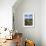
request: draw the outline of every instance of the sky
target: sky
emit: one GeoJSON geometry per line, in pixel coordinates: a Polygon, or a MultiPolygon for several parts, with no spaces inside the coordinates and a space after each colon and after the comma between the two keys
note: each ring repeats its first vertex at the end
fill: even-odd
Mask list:
{"type": "Polygon", "coordinates": [[[32,19],[33,15],[32,17],[32,14],[27,15],[23,16],[26,18],[24,19],[32,19]]]}

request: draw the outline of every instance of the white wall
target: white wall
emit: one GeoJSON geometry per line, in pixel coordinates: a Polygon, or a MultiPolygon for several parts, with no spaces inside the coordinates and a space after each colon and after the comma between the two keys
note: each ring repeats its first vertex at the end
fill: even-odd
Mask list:
{"type": "Polygon", "coordinates": [[[42,0],[41,3],[41,34],[42,46],[46,46],[46,0],[42,0]]]}
{"type": "Polygon", "coordinates": [[[41,20],[40,22],[41,18],[41,1],[39,0],[23,0],[22,4],[21,2],[20,5],[17,6],[17,8],[15,4],[13,9],[15,22],[14,21],[15,25],[15,29],[19,31],[17,32],[22,32],[23,33],[23,37],[26,38],[31,39],[35,41],[36,46],[41,46],[41,33],[40,35],[41,29],[41,20]],[[35,22],[35,27],[31,27],[33,28],[29,27],[23,27],[23,13],[27,11],[31,11],[34,12],[35,22]]]}
{"type": "Polygon", "coordinates": [[[18,31],[23,33],[25,38],[27,37],[29,39],[34,39],[36,42],[37,46],[46,46],[46,0],[27,0],[23,1],[20,3],[21,4],[16,7],[16,5],[14,5],[14,9],[13,9],[15,17],[15,29],[19,30],[18,31]],[[35,27],[33,28],[24,28],[23,25],[23,13],[27,11],[34,11],[35,15],[35,27]],[[43,45],[38,45],[41,44],[43,45]],[[27,35],[28,33],[28,37],[27,35]],[[22,4],[22,2],[23,2],[23,3],[22,4]]]}
{"type": "Polygon", "coordinates": [[[13,4],[17,1],[15,0],[0,0],[0,27],[6,27],[10,29],[12,28],[12,8],[13,4]]]}

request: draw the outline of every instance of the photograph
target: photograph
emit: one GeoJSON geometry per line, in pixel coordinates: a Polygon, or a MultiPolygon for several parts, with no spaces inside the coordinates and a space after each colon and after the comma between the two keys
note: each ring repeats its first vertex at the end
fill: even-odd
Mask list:
{"type": "Polygon", "coordinates": [[[34,20],[32,12],[27,12],[29,13],[24,13],[24,19],[23,17],[24,21],[24,26],[27,27],[32,27],[34,24],[34,20]]]}
{"type": "Polygon", "coordinates": [[[33,22],[32,15],[25,15],[25,19],[24,22],[25,20],[25,25],[28,26],[32,26],[33,22]]]}

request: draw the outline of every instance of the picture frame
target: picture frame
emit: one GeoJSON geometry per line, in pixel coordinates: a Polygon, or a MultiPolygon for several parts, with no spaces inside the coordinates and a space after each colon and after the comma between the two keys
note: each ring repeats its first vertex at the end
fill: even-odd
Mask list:
{"type": "Polygon", "coordinates": [[[34,12],[27,12],[23,13],[23,26],[26,27],[34,27],[34,12]]]}

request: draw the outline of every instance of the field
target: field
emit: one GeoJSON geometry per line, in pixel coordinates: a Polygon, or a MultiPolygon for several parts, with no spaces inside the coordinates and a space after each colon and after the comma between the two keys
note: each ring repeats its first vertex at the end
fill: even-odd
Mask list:
{"type": "Polygon", "coordinates": [[[25,19],[25,25],[28,26],[32,26],[33,22],[33,20],[31,19],[25,19]]]}

